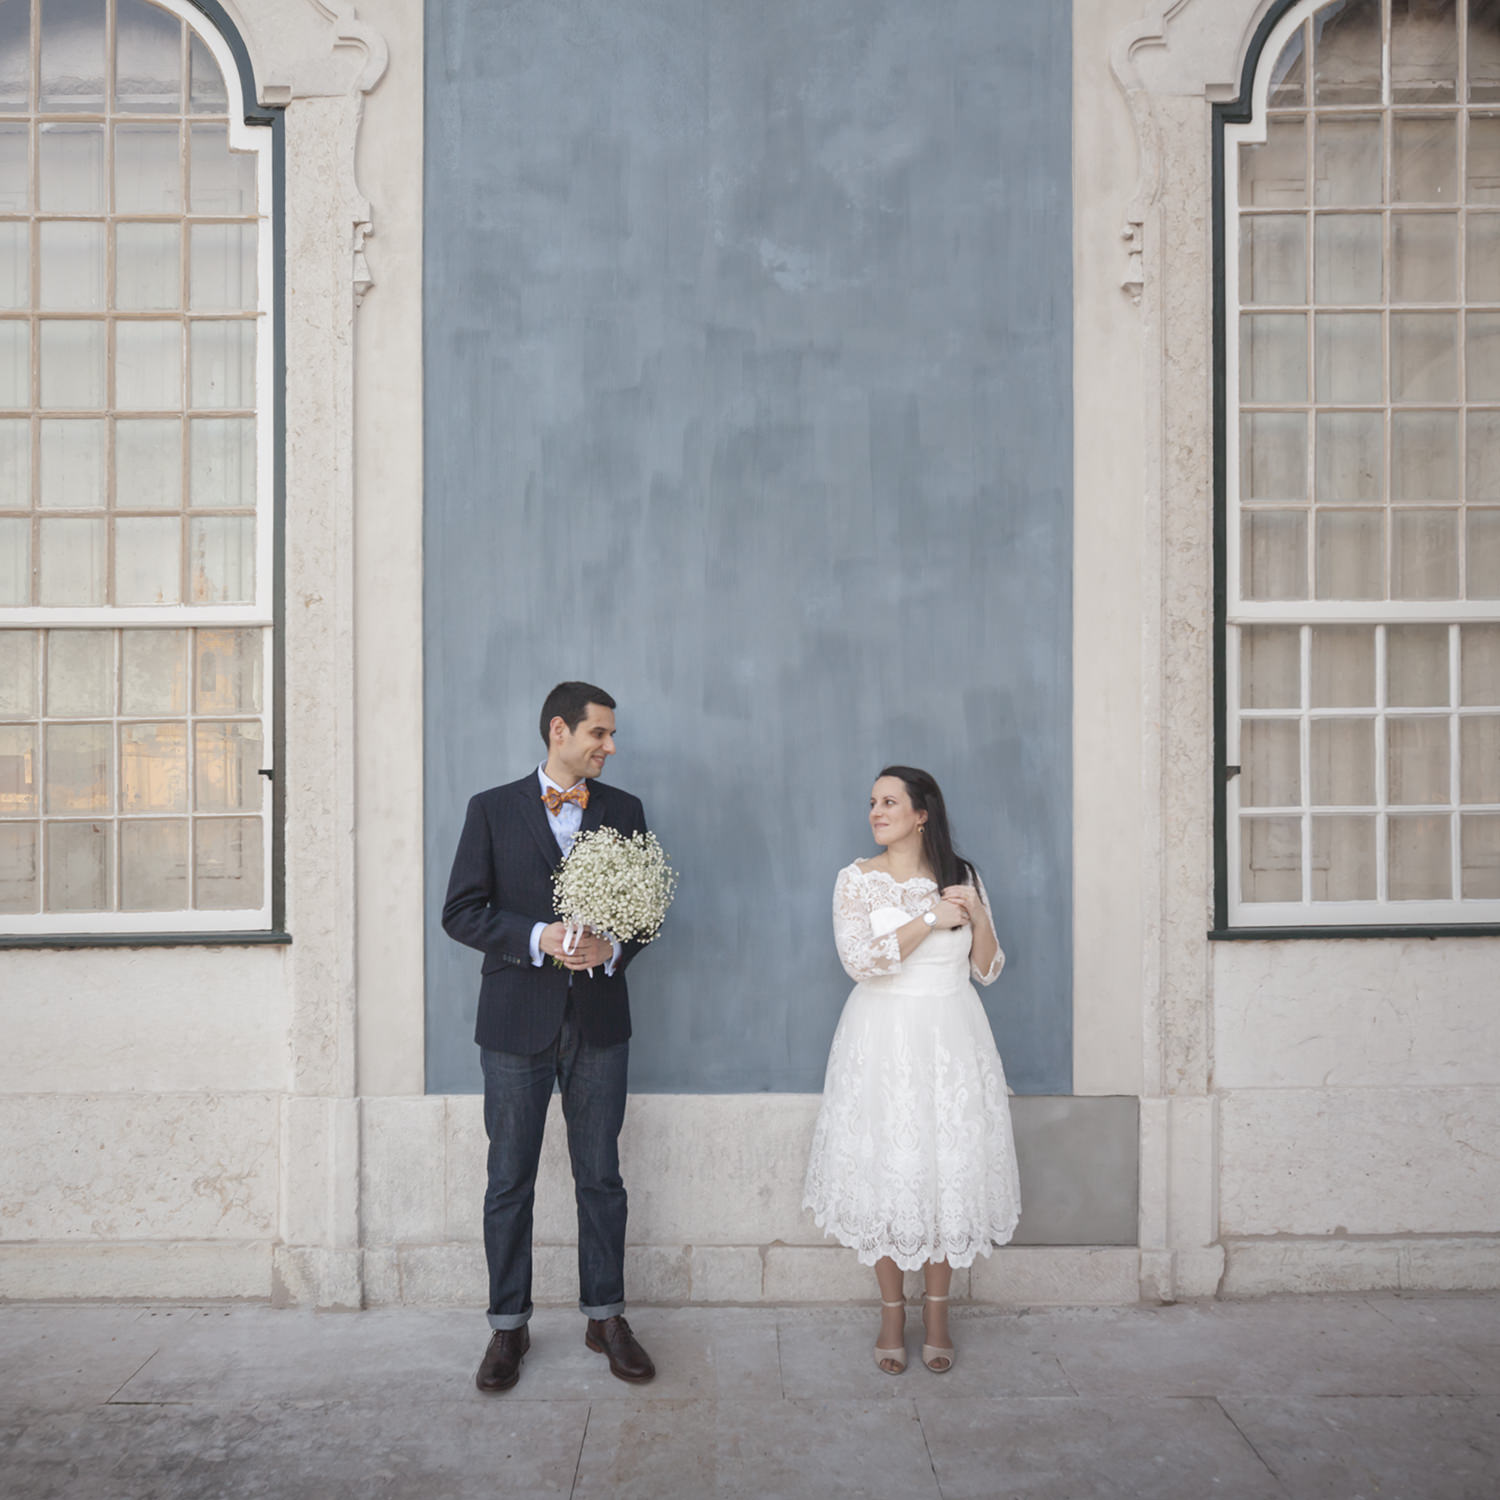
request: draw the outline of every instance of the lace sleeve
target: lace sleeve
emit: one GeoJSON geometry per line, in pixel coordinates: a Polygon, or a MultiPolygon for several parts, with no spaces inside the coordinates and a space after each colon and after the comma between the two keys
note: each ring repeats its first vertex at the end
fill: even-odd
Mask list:
{"type": "Polygon", "coordinates": [[[833,921],[836,946],[841,963],[851,979],[862,981],[899,971],[901,964],[899,942],[894,932],[877,939],[873,932],[868,904],[855,865],[840,871],[835,888],[833,903],[833,921]]]}
{"type": "MultiPolygon", "coordinates": [[[[996,952],[987,970],[981,972],[976,964],[971,961],[970,969],[972,977],[979,985],[988,985],[998,978],[1004,966],[1005,955],[998,942],[997,934],[996,952]]],[[[976,870],[975,875],[975,883],[986,913],[993,927],[993,915],[984,885],[976,870]]]]}

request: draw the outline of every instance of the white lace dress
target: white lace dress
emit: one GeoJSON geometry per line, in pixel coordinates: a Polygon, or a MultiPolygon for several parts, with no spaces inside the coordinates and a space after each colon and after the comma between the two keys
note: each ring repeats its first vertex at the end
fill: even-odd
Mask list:
{"type": "Polygon", "coordinates": [[[961,1269],[1010,1239],[1019,1217],[1019,1185],[1004,1072],[983,1007],[971,979],[987,985],[998,976],[1005,958],[999,951],[986,973],[970,965],[970,929],[933,930],[904,961],[894,932],[938,901],[938,887],[925,876],[898,883],[888,874],[851,864],[839,872],[834,895],[834,934],[842,966],[856,982],[833,1038],[805,1183],[804,1206],[812,1210],[818,1225],[870,1265],[887,1255],[906,1271],[941,1258],[961,1269]]]}

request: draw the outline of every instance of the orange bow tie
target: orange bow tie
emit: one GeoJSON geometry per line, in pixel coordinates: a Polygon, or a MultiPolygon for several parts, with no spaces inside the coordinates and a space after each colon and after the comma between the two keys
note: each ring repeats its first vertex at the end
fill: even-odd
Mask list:
{"type": "Polygon", "coordinates": [[[542,799],[549,813],[556,814],[564,803],[572,802],[578,805],[581,810],[586,809],[589,801],[589,793],[587,785],[583,782],[579,782],[566,791],[561,792],[551,787],[545,788],[542,793],[542,799]]]}

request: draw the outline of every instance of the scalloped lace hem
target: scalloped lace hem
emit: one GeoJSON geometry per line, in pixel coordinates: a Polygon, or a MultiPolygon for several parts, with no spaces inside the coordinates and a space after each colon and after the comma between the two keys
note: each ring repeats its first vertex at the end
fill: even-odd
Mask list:
{"type": "Polygon", "coordinates": [[[803,1207],[813,1213],[815,1224],[824,1234],[857,1253],[858,1263],[872,1267],[882,1258],[889,1258],[903,1271],[916,1271],[931,1262],[945,1259],[953,1269],[969,1268],[978,1256],[989,1257],[995,1248],[1003,1247],[1013,1236],[1020,1215],[1015,1215],[1006,1226],[994,1225],[985,1234],[966,1236],[962,1244],[934,1241],[914,1250],[901,1248],[877,1238],[872,1234],[832,1221],[831,1211],[821,1211],[809,1200],[804,1200],[803,1207]]]}

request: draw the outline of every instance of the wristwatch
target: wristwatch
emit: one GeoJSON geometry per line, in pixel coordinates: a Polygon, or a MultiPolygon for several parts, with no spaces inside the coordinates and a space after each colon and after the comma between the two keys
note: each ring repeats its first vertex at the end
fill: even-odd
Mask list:
{"type": "Polygon", "coordinates": [[[922,914],[922,921],[930,928],[935,928],[937,921],[936,912],[929,910],[922,914]]]}

